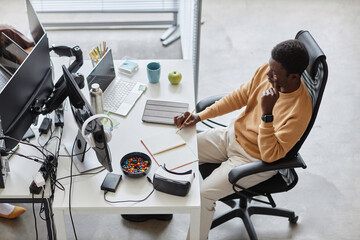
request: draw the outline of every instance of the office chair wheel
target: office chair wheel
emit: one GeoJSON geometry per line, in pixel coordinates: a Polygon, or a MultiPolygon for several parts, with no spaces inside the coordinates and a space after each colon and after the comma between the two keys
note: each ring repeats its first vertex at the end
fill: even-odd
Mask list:
{"type": "Polygon", "coordinates": [[[289,218],[289,222],[292,224],[296,224],[298,220],[298,216],[294,216],[294,217],[289,218]]]}

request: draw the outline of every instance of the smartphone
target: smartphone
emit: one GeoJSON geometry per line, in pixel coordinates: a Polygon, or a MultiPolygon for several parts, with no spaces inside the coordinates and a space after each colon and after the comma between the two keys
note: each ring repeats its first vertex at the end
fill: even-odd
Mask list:
{"type": "Polygon", "coordinates": [[[101,186],[101,190],[107,190],[105,191],[115,192],[122,178],[122,175],[111,173],[107,173],[106,177],[105,177],[103,182],[101,186]]]}

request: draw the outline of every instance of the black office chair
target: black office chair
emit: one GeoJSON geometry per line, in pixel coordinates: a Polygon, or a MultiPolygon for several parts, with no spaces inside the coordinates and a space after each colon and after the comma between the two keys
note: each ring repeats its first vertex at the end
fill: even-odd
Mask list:
{"type": "MultiPolygon", "coordinates": [[[[309,133],[313,125],[316,118],[328,76],[328,70],[326,61],[326,57],[316,42],[308,31],[299,31],[295,38],[304,43],[308,51],[310,58],[308,67],[303,73],[302,78],[305,82],[311,96],[313,105],[313,113],[305,133],[285,157],[272,163],[266,163],[262,161],[254,162],[234,168],[229,174],[229,181],[233,184],[234,194],[228,196],[220,200],[233,208],[231,211],[220,216],[213,220],[211,228],[214,228],[227,221],[236,217],[241,217],[249,235],[252,240],[257,238],[250,216],[254,214],[272,215],[276,216],[287,217],[290,223],[296,223],[298,218],[293,211],[277,208],[271,194],[281,192],[285,192],[293,188],[298,183],[298,177],[294,168],[306,168],[307,166],[298,152],[309,133]],[[240,179],[249,175],[270,170],[278,170],[278,173],[271,178],[248,189],[243,189],[235,183],[240,179]],[[248,205],[252,200],[258,201],[272,206],[271,207],[253,206],[248,205]],[[266,197],[268,201],[254,198],[256,196],[262,196],[266,197]],[[235,208],[235,203],[234,199],[239,199],[239,206],[235,208]]],[[[218,96],[208,98],[198,103],[196,107],[198,113],[206,108],[224,95],[216,95],[218,96]]],[[[200,172],[204,178],[210,175],[213,170],[219,166],[218,164],[207,164],[200,165],[200,172]]]]}

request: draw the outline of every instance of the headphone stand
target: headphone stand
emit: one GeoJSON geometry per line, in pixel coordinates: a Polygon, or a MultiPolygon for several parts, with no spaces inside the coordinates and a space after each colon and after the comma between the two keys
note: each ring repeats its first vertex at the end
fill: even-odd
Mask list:
{"type": "Polygon", "coordinates": [[[65,147],[67,151],[70,155],[73,155],[73,161],[78,171],[81,173],[85,172],[102,167],[102,165],[98,162],[96,154],[94,150],[89,148],[87,152],[86,148],[88,145],[83,136],[80,130],[78,130],[78,133],[75,139],[75,146],[74,146],[74,142],[70,142],[64,143],[65,147]]]}

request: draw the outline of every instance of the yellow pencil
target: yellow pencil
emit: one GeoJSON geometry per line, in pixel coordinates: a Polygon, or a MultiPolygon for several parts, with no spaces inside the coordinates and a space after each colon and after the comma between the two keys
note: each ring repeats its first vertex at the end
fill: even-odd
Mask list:
{"type": "Polygon", "coordinates": [[[185,120],[180,127],[176,132],[177,134],[184,126],[184,125],[195,111],[197,109],[194,108],[193,110],[185,120]]]}
{"type": "Polygon", "coordinates": [[[163,150],[159,152],[152,154],[155,155],[160,154],[165,152],[170,151],[175,149],[186,145],[186,143],[184,143],[179,145],[178,145],[174,147],[172,147],[168,149],[163,150]]]}

